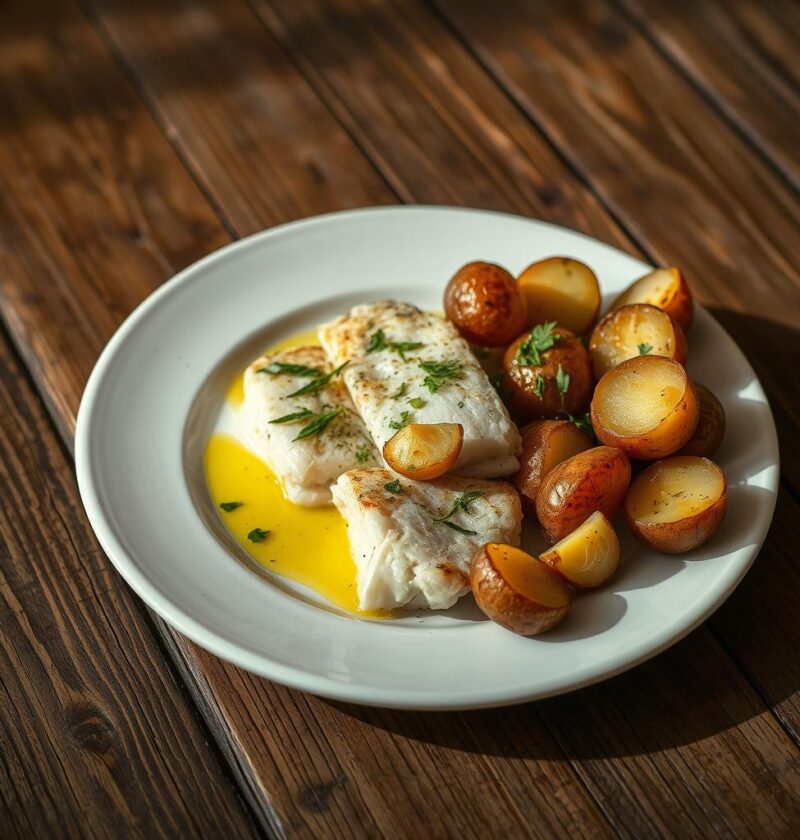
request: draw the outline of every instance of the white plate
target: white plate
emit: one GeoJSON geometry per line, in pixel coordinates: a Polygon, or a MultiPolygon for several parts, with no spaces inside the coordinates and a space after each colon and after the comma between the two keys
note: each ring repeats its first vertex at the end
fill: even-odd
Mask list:
{"type": "Polygon", "coordinates": [[[137,308],[111,340],[92,373],[81,404],[75,437],[79,487],[92,525],[114,565],[143,600],[186,636],[223,658],[270,679],[328,697],[369,704],[414,708],[464,708],[506,704],[558,694],[612,676],[658,653],[688,633],[723,602],[744,575],[768,532],[779,478],[775,426],[763,391],[747,360],[715,320],[700,308],[690,335],[690,373],[717,393],[726,408],[729,429],[718,456],[730,483],[729,514],[720,532],[700,550],[678,558],[659,556],[624,538],[624,567],[605,590],[577,598],[569,617],[558,629],[538,639],[520,638],[483,619],[468,597],[446,614],[423,613],[385,622],[359,621],[315,606],[313,597],[251,568],[225,534],[205,491],[200,459],[208,435],[225,420],[224,392],[232,376],[266,345],[374,298],[394,297],[439,310],[444,284],[457,267],[473,258],[495,261],[517,272],[532,260],[559,253],[586,261],[597,272],[607,301],[648,266],[584,235],[527,219],[489,212],[446,208],[396,207],[333,214],[279,227],[223,248],[178,275],[137,308]]]}

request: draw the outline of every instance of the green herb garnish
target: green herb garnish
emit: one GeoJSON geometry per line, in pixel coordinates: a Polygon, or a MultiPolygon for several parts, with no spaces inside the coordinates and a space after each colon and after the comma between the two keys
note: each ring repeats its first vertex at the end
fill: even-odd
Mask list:
{"type": "Polygon", "coordinates": [[[556,383],[561,399],[562,407],[564,402],[564,397],[569,389],[570,381],[570,375],[564,371],[562,365],[559,364],[556,375],[556,383]]]}
{"type": "Polygon", "coordinates": [[[400,420],[390,422],[389,427],[393,429],[399,430],[403,428],[411,422],[411,412],[407,411],[402,411],[401,413],[400,420]]]}
{"type": "Polygon", "coordinates": [[[339,375],[342,370],[349,364],[349,360],[327,374],[318,376],[310,382],[296,391],[286,396],[289,398],[317,392],[328,385],[332,379],[339,375]]]}
{"type": "Polygon", "coordinates": [[[553,321],[535,326],[531,331],[528,337],[519,347],[516,358],[518,363],[524,365],[541,365],[541,354],[554,346],[559,337],[552,333],[558,322],[553,321]]]}
{"type": "Polygon", "coordinates": [[[384,489],[389,492],[396,494],[402,493],[401,485],[399,479],[396,479],[390,482],[389,482],[384,485],[384,489]]]}
{"type": "Polygon", "coordinates": [[[227,512],[231,512],[242,506],[243,503],[236,501],[231,502],[222,502],[219,506],[223,511],[227,512]]]}
{"type": "Polygon", "coordinates": [[[247,534],[249,540],[255,543],[260,543],[264,542],[271,532],[270,530],[266,530],[259,528],[255,528],[247,534]]]}
{"type": "Polygon", "coordinates": [[[379,329],[371,335],[366,350],[367,354],[386,349],[387,345],[384,333],[382,329],[379,329]]]}
{"type": "Polygon", "coordinates": [[[404,361],[406,360],[405,353],[424,346],[421,342],[388,342],[383,329],[379,329],[371,335],[366,350],[367,354],[384,350],[388,350],[398,353],[404,361]]]}
{"type": "Polygon", "coordinates": [[[407,404],[411,405],[415,409],[421,409],[425,404],[424,400],[418,397],[407,399],[407,404]]]}
{"type": "Polygon", "coordinates": [[[389,397],[393,400],[396,400],[401,398],[407,394],[407,383],[404,382],[396,392],[389,397]]]}
{"type": "Polygon", "coordinates": [[[591,420],[591,414],[588,412],[581,416],[575,416],[563,410],[558,413],[562,414],[579,429],[587,433],[594,441],[596,438],[591,420]]]}
{"type": "Polygon", "coordinates": [[[542,399],[544,391],[545,385],[545,380],[542,375],[537,373],[536,376],[534,390],[535,395],[540,399],[542,399]]]}
{"type": "Polygon", "coordinates": [[[470,515],[469,505],[476,499],[483,495],[483,491],[466,491],[456,498],[451,509],[444,517],[434,519],[434,521],[443,521],[450,518],[456,513],[461,510],[470,515]]]}
{"type": "Polygon", "coordinates": [[[355,455],[357,462],[361,464],[366,463],[370,459],[371,455],[369,447],[365,445],[362,445],[355,450],[355,455]]]}
{"type": "Polygon", "coordinates": [[[302,408],[294,412],[272,420],[268,421],[271,424],[279,424],[288,423],[313,416],[313,412],[306,408],[302,408]]]}
{"type": "Polygon", "coordinates": [[[427,374],[422,384],[432,393],[436,392],[445,384],[450,381],[460,379],[462,375],[462,367],[461,362],[455,359],[451,359],[443,362],[419,362],[419,365],[427,374]]]}
{"type": "Polygon", "coordinates": [[[458,532],[463,534],[472,536],[477,535],[476,531],[466,529],[450,521],[442,520],[435,520],[448,527],[458,532]]]}
{"type": "Polygon", "coordinates": [[[304,377],[315,377],[320,376],[322,372],[317,368],[309,367],[301,365],[277,362],[273,362],[265,367],[256,370],[260,373],[266,373],[272,375],[282,374],[293,375],[304,377]]]}
{"type": "Polygon", "coordinates": [[[649,354],[652,351],[653,347],[650,343],[639,343],[638,346],[638,351],[640,356],[649,354]]]}
{"type": "Polygon", "coordinates": [[[303,427],[293,441],[302,440],[320,433],[325,430],[332,421],[342,413],[343,409],[341,406],[326,413],[316,416],[313,420],[303,427]]]}

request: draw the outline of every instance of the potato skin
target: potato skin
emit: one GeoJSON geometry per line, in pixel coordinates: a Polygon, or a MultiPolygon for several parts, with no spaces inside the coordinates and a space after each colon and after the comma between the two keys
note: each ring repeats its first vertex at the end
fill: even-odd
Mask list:
{"type": "MultiPolygon", "coordinates": [[[[487,546],[482,546],[471,560],[470,573],[470,585],[477,604],[482,611],[493,621],[513,632],[525,636],[534,636],[553,628],[563,620],[569,611],[569,603],[563,607],[552,608],[537,604],[520,594],[507,584],[494,566],[487,550],[487,546]]],[[[561,580],[559,576],[546,566],[548,572],[561,580]]]]}
{"type": "Polygon", "coordinates": [[[572,532],[594,512],[600,510],[610,521],[614,518],[622,503],[629,485],[631,476],[631,465],[623,450],[609,446],[598,446],[580,453],[564,461],[551,470],[542,483],[536,499],[536,514],[546,534],[553,542],[557,542],[572,532]]]}
{"type": "Polygon", "coordinates": [[[527,327],[527,306],[514,277],[502,267],[491,263],[477,261],[469,263],[461,268],[450,280],[445,291],[444,301],[446,317],[452,321],[462,336],[470,343],[486,347],[498,347],[507,345],[527,327]]]}
{"type": "Polygon", "coordinates": [[[712,505],[699,513],[674,522],[660,523],[646,523],[638,521],[630,510],[626,500],[624,511],[625,519],[632,533],[640,542],[661,553],[672,555],[686,553],[705,543],[718,529],[724,520],[727,510],[728,489],[726,481],[720,498],[712,505]]]}
{"type": "Polygon", "coordinates": [[[576,335],[563,327],[555,327],[553,333],[558,339],[553,347],[541,353],[541,365],[527,365],[519,363],[517,356],[520,347],[530,334],[526,332],[510,345],[506,352],[503,363],[504,374],[503,387],[507,405],[512,415],[522,422],[542,418],[555,418],[562,410],[575,415],[584,411],[591,397],[593,380],[589,353],[576,335]],[[556,377],[559,366],[570,376],[569,386],[563,401],[557,387],[556,377]],[[541,399],[536,393],[537,376],[542,376],[545,383],[541,399]]]}
{"type": "Polygon", "coordinates": [[[523,510],[526,514],[532,516],[536,516],[536,497],[547,472],[563,460],[552,451],[558,444],[558,437],[569,433],[570,438],[566,443],[570,448],[569,457],[577,452],[576,448],[583,444],[583,449],[588,451],[593,445],[589,435],[582,431],[566,420],[538,420],[531,423],[522,430],[522,452],[520,456],[520,470],[510,479],[519,493],[523,510]]]}
{"type": "Polygon", "coordinates": [[[684,331],[688,331],[693,321],[694,313],[694,301],[688,284],[680,269],[674,267],[666,269],[656,269],[662,271],[667,271],[671,273],[673,283],[669,293],[664,295],[660,298],[642,294],[639,290],[642,286],[637,286],[642,280],[646,280],[654,271],[635,281],[612,303],[611,310],[615,310],[624,305],[635,303],[646,303],[656,306],[666,312],[684,331]]]}
{"type": "Polygon", "coordinates": [[[681,455],[691,455],[709,458],[714,454],[723,440],[726,424],[725,412],[718,398],[705,386],[698,383],[693,383],[699,405],[699,419],[695,431],[685,445],[674,454],[681,455]]]}

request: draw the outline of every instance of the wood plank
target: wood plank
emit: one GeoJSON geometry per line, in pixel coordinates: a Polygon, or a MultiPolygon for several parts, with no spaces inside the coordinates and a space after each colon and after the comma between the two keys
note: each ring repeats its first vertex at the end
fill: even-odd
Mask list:
{"type": "Polygon", "coordinates": [[[124,825],[131,834],[152,837],[186,836],[228,831],[244,837],[255,835],[255,828],[232,783],[174,678],[133,594],[104,557],[85,518],[70,465],[52,429],[48,416],[0,331],[0,539],[0,770],[0,832],[5,837],[111,837],[124,825]]]}
{"type": "MultiPolygon", "coordinates": [[[[437,780],[463,777],[486,786],[488,777],[505,790],[509,814],[502,817],[504,827],[525,825],[541,834],[603,830],[608,818],[628,832],[657,820],[649,800],[674,805],[652,791],[653,782],[676,792],[676,800],[691,802],[692,823],[713,834],[717,812],[731,825],[761,826],[766,811],[758,808],[752,817],[739,816],[736,803],[725,802],[708,814],[708,776],[701,771],[708,751],[720,755],[725,790],[737,791],[740,796],[755,795],[756,769],[771,781],[792,762],[792,746],[707,634],[696,634],[685,649],[692,667],[729,678],[740,703],[733,710],[711,716],[712,726],[707,727],[708,708],[693,708],[694,694],[686,689],[677,705],[685,714],[669,723],[672,740],[692,744],[700,737],[707,747],[687,750],[686,769],[678,772],[670,755],[615,756],[613,728],[631,690],[642,692],[644,706],[656,707],[665,683],[654,686],[632,674],[624,696],[616,693],[600,703],[600,734],[595,756],[584,757],[580,739],[570,736],[575,722],[554,718],[542,726],[537,705],[518,710],[449,717],[370,712],[366,721],[348,726],[344,717],[327,717],[326,710],[339,708],[259,681],[195,650],[179,637],[174,642],[187,650],[186,667],[195,666],[200,689],[205,681],[207,702],[217,706],[231,757],[251,783],[251,799],[275,801],[277,813],[301,832],[311,834],[321,826],[343,819],[367,831],[374,824],[387,834],[401,826],[417,827],[415,813],[425,814],[440,795],[437,780]],[[609,789],[620,799],[620,806],[601,815],[563,758],[559,739],[582,761],[579,772],[591,770],[596,790],[609,789]],[[310,728],[313,736],[303,741],[304,755],[292,754],[275,735],[276,717],[288,727],[293,719],[310,728]],[[572,805],[552,815],[538,791],[551,788],[572,805]],[[281,691],[303,705],[303,717],[296,717],[281,691]],[[306,804],[322,800],[331,804],[310,816],[306,804]],[[725,740],[717,737],[717,727],[731,729],[725,740]],[[398,718],[405,720],[402,732],[391,730],[398,718]],[[326,811],[335,807],[342,815],[329,817],[326,811]],[[639,784],[625,793],[630,777],[639,784]],[[530,710],[525,720],[512,714],[530,710]],[[394,733],[386,737],[376,725],[394,733]],[[628,809],[627,796],[636,801],[628,809]],[[268,752],[278,747],[278,758],[268,752]],[[378,804],[388,797],[389,806],[378,804]]],[[[459,827],[469,836],[487,823],[474,821],[476,815],[498,819],[490,801],[474,801],[474,785],[465,783],[457,798],[470,804],[459,827]]],[[[774,784],[775,793],[764,807],[794,796],[792,775],[784,785],[774,784]]],[[[649,718],[644,715],[635,731],[640,742],[656,741],[649,718]]],[[[168,92],[159,90],[157,77],[139,80],[159,100],[168,92]]],[[[539,150],[550,172],[559,173],[545,142],[539,150]]],[[[274,184],[253,181],[250,191],[274,189],[274,184]]],[[[342,715],[358,721],[359,709],[341,708],[342,715]]],[[[185,124],[186,133],[200,133],[200,125],[185,124]]],[[[593,203],[592,196],[576,187],[576,194],[593,203]]],[[[671,673],[678,674],[687,666],[681,659],[671,673]]],[[[116,33],[114,42],[126,54],[116,33]]],[[[562,177],[571,180],[566,168],[562,177]]]]}
{"type": "Polygon", "coordinates": [[[800,160],[797,153],[800,143],[800,8],[794,0],[777,0],[761,3],[750,0],[695,2],[688,0],[666,3],[655,0],[623,0],[625,6],[641,26],[739,128],[780,167],[796,188],[800,188],[800,160]]]}

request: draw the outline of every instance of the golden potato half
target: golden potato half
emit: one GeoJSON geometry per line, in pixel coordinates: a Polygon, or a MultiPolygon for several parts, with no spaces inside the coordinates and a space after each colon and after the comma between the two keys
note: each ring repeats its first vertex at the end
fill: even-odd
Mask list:
{"type": "Polygon", "coordinates": [[[437,478],[448,472],[455,465],[461,452],[463,441],[463,425],[451,423],[425,424],[411,423],[401,429],[384,444],[383,451],[384,458],[391,469],[409,478],[422,481],[437,478]]]}
{"type": "Polygon", "coordinates": [[[480,548],[471,561],[470,580],[471,588],[479,608],[491,619],[507,629],[524,636],[533,636],[553,628],[566,617],[571,601],[571,593],[561,577],[547,565],[518,548],[509,545],[489,543],[480,548]]]}
{"type": "Polygon", "coordinates": [[[591,420],[598,439],[609,446],[616,446],[625,452],[629,457],[650,460],[666,457],[681,448],[690,439],[696,428],[699,416],[699,404],[694,388],[682,366],[672,359],[659,356],[641,356],[626,361],[606,373],[597,384],[591,404],[591,420]]]}
{"type": "Polygon", "coordinates": [[[709,459],[695,456],[675,456],[648,466],[632,484],[625,500],[625,517],[634,535],[645,544],[662,553],[675,554],[687,552],[703,544],[716,532],[724,518],[727,508],[727,483],[722,469],[709,459]]]}
{"type": "Polygon", "coordinates": [[[595,379],[599,379],[609,370],[628,359],[644,355],[666,356],[684,364],[687,357],[687,346],[683,329],[662,310],[648,304],[632,304],[615,310],[607,314],[596,327],[590,338],[589,347],[595,379]]]}
{"type": "Polygon", "coordinates": [[[674,267],[655,269],[637,280],[617,298],[611,308],[614,310],[626,305],[640,303],[653,305],[665,311],[685,332],[691,326],[694,312],[694,302],[688,285],[680,269],[674,267]]]}
{"type": "Polygon", "coordinates": [[[619,540],[613,526],[602,512],[596,511],[573,532],[540,555],[540,560],[548,564],[569,583],[580,588],[590,588],[600,586],[609,580],[618,567],[621,553],[619,540]]]}
{"type": "Polygon", "coordinates": [[[526,301],[531,324],[553,321],[578,334],[586,332],[596,319],[601,301],[600,289],[596,275],[588,266],[578,260],[566,257],[553,257],[532,263],[518,278],[520,289],[526,301]]]}

